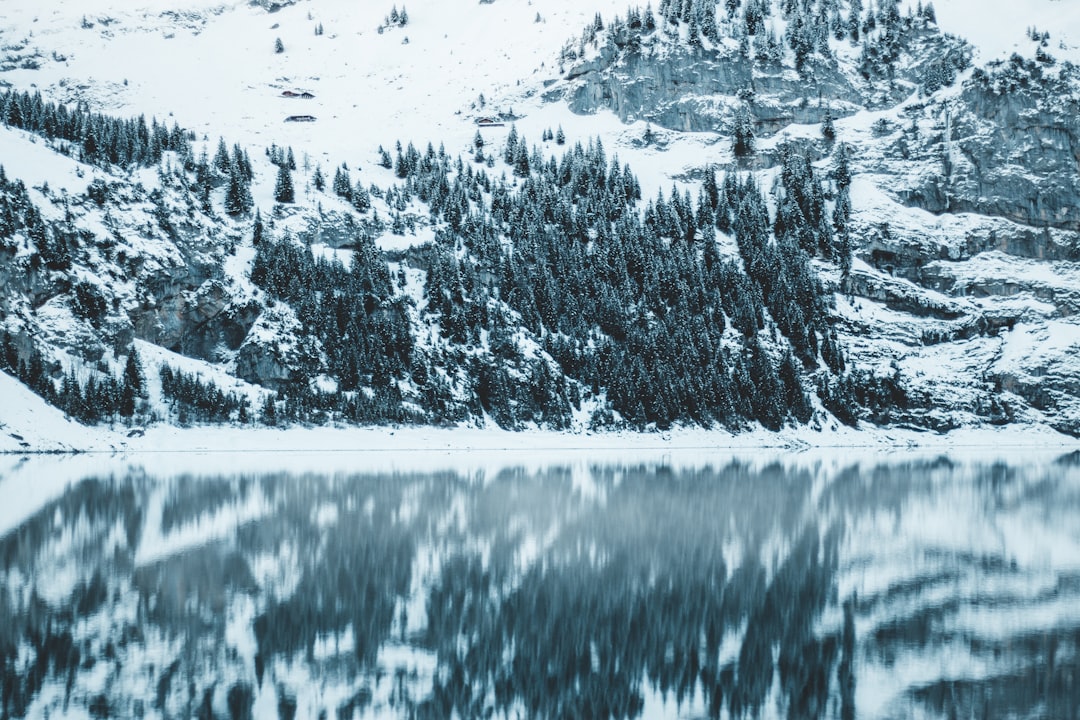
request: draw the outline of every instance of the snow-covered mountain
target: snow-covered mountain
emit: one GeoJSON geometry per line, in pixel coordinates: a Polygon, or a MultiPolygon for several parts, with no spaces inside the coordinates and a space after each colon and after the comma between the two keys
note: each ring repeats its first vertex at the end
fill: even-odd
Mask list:
{"type": "Polygon", "coordinates": [[[0,298],[7,367],[77,417],[137,421],[497,423],[505,427],[724,425],[736,429],[863,422],[937,429],[995,424],[1046,425],[1074,435],[1080,428],[1077,302],[1080,171],[1078,12],[1061,2],[1003,3],[873,4],[838,2],[673,2],[631,10],[620,0],[409,4],[188,2],[163,10],[142,1],[7,7],[0,23],[0,82],[11,88],[0,108],[0,154],[8,219],[0,249],[0,298]],[[143,117],[147,150],[138,158],[117,134],[105,119],[143,117]],[[143,367],[133,411],[122,404],[124,372],[134,346],[143,367]],[[294,198],[280,203],[282,167],[290,167],[294,198]],[[76,118],[66,130],[51,119],[61,104],[76,118]],[[760,248],[746,241],[752,225],[768,237],[760,248]]]}

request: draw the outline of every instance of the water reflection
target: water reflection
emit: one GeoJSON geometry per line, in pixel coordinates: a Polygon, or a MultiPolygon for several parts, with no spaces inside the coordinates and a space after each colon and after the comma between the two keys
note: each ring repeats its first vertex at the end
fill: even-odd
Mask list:
{"type": "MultiPolygon", "coordinates": [[[[157,478],[140,470],[84,479],[35,508],[0,538],[0,717],[398,718],[879,717],[1077,717],[1080,713],[1080,462],[1070,455],[1053,462],[982,465],[939,459],[832,465],[801,461],[741,462],[677,471],[661,465],[565,467],[535,472],[270,474],[157,478]]],[[[6,502],[18,502],[17,486],[0,482],[6,502]]]]}

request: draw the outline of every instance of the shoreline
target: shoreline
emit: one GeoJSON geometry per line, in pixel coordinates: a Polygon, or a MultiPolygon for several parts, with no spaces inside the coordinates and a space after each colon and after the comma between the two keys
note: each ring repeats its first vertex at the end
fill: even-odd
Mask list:
{"type": "Polygon", "coordinates": [[[661,431],[504,430],[496,427],[378,426],[293,426],[284,428],[221,426],[182,427],[161,425],[126,430],[70,424],[66,432],[14,433],[0,423],[0,455],[14,456],[115,454],[252,453],[385,453],[613,451],[695,451],[704,452],[757,450],[789,452],[824,450],[878,450],[988,448],[1001,449],[1080,449],[1080,440],[1039,424],[961,428],[943,433],[902,428],[867,427],[814,430],[807,427],[787,428],[777,432],[757,429],[735,434],[726,430],[682,427],[661,431]]]}

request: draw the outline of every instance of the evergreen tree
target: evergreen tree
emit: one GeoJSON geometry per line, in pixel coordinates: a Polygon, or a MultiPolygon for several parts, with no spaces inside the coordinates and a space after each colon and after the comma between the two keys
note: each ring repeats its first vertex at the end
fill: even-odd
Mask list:
{"type": "Polygon", "coordinates": [[[863,4],[862,0],[849,0],[849,18],[847,23],[848,27],[848,33],[853,44],[859,42],[860,38],[860,30],[862,22],[863,4]]]}
{"type": "Polygon", "coordinates": [[[833,116],[830,108],[826,108],[826,112],[821,125],[821,134],[827,144],[832,145],[835,141],[836,137],[836,133],[833,116]]]}
{"type": "Polygon", "coordinates": [[[834,156],[833,177],[836,183],[838,190],[843,190],[849,187],[851,183],[851,175],[849,153],[847,144],[842,142],[837,148],[834,156]]]}
{"type": "Polygon", "coordinates": [[[246,213],[251,209],[253,202],[249,184],[245,179],[242,171],[234,161],[230,161],[229,174],[229,181],[225,199],[225,212],[231,215],[246,213]]]}
{"type": "Polygon", "coordinates": [[[281,203],[290,203],[294,202],[294,189],[290,170],[285,163],[279,166],[275,187],[274,194],[275,201],[281,203]]]}
{"type": "Polygon", "coordinates": [[[348,169],[343,163],[342,165],[336,169],[332,187],[334,193],[348,201],[352,201],[352,184],[348,169]]]}
{"type": "Polygon", "coordinates": [[[127,359],[123,373],[119,411],[122,416],[130,418],[135,414],[137,398],[144,396],[145,380],[136,350],[132,347],[127,359]]]}
{"type": "Polygon", "coordinates": [[[321,169],[321,165],[317,165],[314,173],[312,182],[316,190],[322,192],[325,188],[325,179],[321,169]]]}
{"type": "Polygon", "coordinates": [[[732,150],[735,156],[740,158],[749,156],[754,153],[755,143],[752,118],[747,107],[740,107],[736,114],[732,130],[732,150]]]}
{"type": "Polygon", "coordinates": [[[282,41],[280,37],[275,39],[274,48],[274,52],[278,54],[284,53],[285,49],[282,41]]]}
{"type": "Polygon", "coordinates": [[[358,181],[352,193],[352,202],[357,211],[362,213],[368,211],[371,207],[371,202],[369,193],[364,187],[361,181],[358,181]]]}
{"type": "Polygon", "coordinates": [[[643,19],[643,29],[645,34],[652,34],[656,29],[656,23],[654,14],[650,3],[648,3],[644,12],[643,19]]]}
{"type": "Polygon", "coordinates": [[[256,215],[253,223],[252,244],[257,248],[260,246],[264,238],[264,225],[262,220],[260,211],[256,209],[256,215]]]}
{"type": "Polygon", "coordinates": [[[513,165],[518,155],[518,133],[516,128],[516,124],[512,124],[509,132],[507,138],[506,146],[503,157],[504,162],[509,165],[513,165]]]}
{"type": "Polygon", "coordinates": [[[219,142],[217,148],[214,159],[214,167],[223,175],[229,172],[230,168],[230,156],[224,138],[219,138],[219,142]]]}
{"type": "Polygon", "coordinates": [[[720,41],[719,30],[717,23],[716,12],[716,0],[697,0],[697,6],[696,11],[698,15],[698,23],[702,36],[708,39],[715,44],[720,41]]]}
{"type": "Polygon", "coordinates": [[[528,177],[530,173],[530,165],[529,156],[527,150],[526,143],[522,139],[517,145],[517,150],[514,159],[514,173],[520,177],[528,177]]]}

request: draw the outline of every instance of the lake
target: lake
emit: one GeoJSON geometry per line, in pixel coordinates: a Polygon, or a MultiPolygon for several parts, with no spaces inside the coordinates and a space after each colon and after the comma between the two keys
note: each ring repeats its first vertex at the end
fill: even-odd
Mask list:
{"type": "Polygon", "coordinates": [[[1080,454],[929,453],[684,453],[634,461],[569,453],[546,458],[490,455],[472,462],[428,460],[413,467],[362,454],[296,456],[108,457],[7,459],[0,469],[0,717],[237,718],[947,718],[1080,717],[1080,454]]]}

